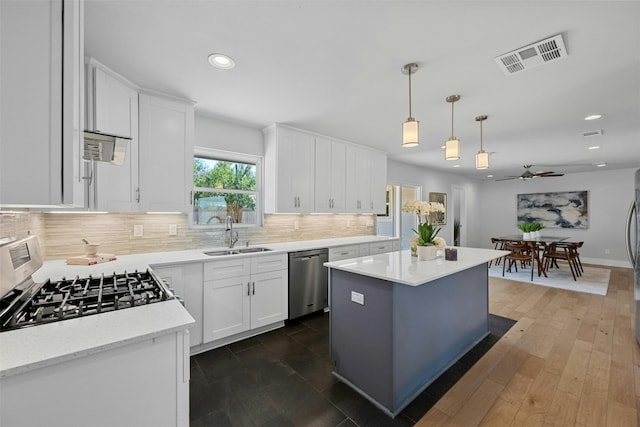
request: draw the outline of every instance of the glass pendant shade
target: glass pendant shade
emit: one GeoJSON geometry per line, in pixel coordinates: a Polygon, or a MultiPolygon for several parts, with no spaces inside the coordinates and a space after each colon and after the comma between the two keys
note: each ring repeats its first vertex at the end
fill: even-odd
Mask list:
{"type": "Polygon", "coordinates": [[[483,150],[481,150],[477,152],[476,157],[476,169],[481,170],[485,169],[489,169],[489,153],[483,150]]]}
{"type": "Polygon", "coordinates": [[[412,118],[408,118],[403,124],[402,133],[402,147],[416,147],[419,143],[419,122],[412,118]]]}
{"type": "Polygon", "coordinates": [[[408,148],[411,147],[415,147],[419,145],[419,121],[417,121],[412,117],[411,104],[411,74],[416,72],[418,69],[418,64],[414,63],[410,63],[403,66],[402,71],[403,73],[408,75],[409,101],[409,118],[403,123],[402,132],[402,147],[408,148]]]}
{"type": "Polygon", "coordinates": [[[460,159],[460,142],[457,138],[453,137],[446,141],[445,148],[445,160],[456,160],[460,159]]]}

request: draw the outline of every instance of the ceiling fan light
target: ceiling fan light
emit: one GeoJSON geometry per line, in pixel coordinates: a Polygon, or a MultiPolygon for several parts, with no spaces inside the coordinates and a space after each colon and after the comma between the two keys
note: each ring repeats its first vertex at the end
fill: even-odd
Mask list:
{"type": "Polygon", "coordinates": [[[483,150],[481,150],[477,152],[476,157],[476,169],[480,170],[489,169],[489,153],[483,150]]]}
{"type": "Polygon", "coordinates": [[[446,141],[445,146],[445,160],[460,160],[460,141],[454,137],[452,137],[446,141]]]}
{"type": "Polygon", "coordinates": [[[402,132],[402,146],[407,148],[412,147],[419,145],[419,121],[418,121],[411,117],[410,117],[403,123],[402,132]]]}

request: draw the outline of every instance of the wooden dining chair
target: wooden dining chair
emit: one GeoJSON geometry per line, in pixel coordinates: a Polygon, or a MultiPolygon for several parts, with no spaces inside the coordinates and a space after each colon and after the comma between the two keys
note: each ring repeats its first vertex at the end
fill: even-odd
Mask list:
{"type": "Polygon", "coordinates": [[[581,270],[578,263],[576,255],[577,251],[577,244],[568,242],[555,242],[548,245],[543,255],[544,264],[544,268],[547,272],[551,266],[552,267],[560,268],[557,262],[559,260],[566,261],[569,267],[575,282],[578,276],[581,276],[581,270]]]}
{"type": "MultiPolygon", "coordinates": [[[[491,238],[492,245],[493,243],[494,245],[494,250],[503,250],[505,242],[503,240],[496,238],[491,238]]],[[[498,258],[496,259],[495,260],[495,266],[499,265],[502,258],[498,258]]],[[[491,260],[488,265],[490,268],[494,260],[491,260]]]]}
{"type": "Polygon", "coordinates": [[[505,242],[504,249],[511,252],[503,257],[503,271],[502,276],[504,277],[508,262],[508,271],[511,272],[511,268],[515,266],[515,271],[518,272],[517,265],[519,261],[522,268],[526,268],[526,264],[531,261],[531,256],[528,249],[527,245],[520,243],[505,242]]]}

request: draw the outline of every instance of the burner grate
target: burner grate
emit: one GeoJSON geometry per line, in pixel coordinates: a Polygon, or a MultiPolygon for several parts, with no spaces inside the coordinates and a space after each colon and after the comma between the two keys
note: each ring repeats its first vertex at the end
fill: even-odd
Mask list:
{"type": "Polygon", "coordinates": [[[46,281],[42,284],[34,284],[28,292],[11,294],[4,298],[0,315],[0,331],[9,330],[107,312],[136,307],[175,298],[160,279],[150,271],[136,272],[94,277],[63,279],[57,282],[46,281]]]}

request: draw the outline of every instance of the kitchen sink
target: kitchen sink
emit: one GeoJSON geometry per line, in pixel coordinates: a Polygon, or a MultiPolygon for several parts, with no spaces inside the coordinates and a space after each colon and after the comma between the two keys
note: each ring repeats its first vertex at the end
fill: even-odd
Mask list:
{"type": "Polygon", "coordinates": [[[239,254],[254,253],[261,252],[270,251],[271,249],[260,247],[256,247],[252,248],[247,248],[235,249],[221,250],[204,252],[205,255],[212,256],[222,256],[239,254]]]}
{"type": "Polygon", "coordinates": [[[248,248],[238,249],[237,251],[240,253],[251,253],[260,252],[271,251],[271,249],[260,247],[257,247],[253,248],[248,248]]]}

